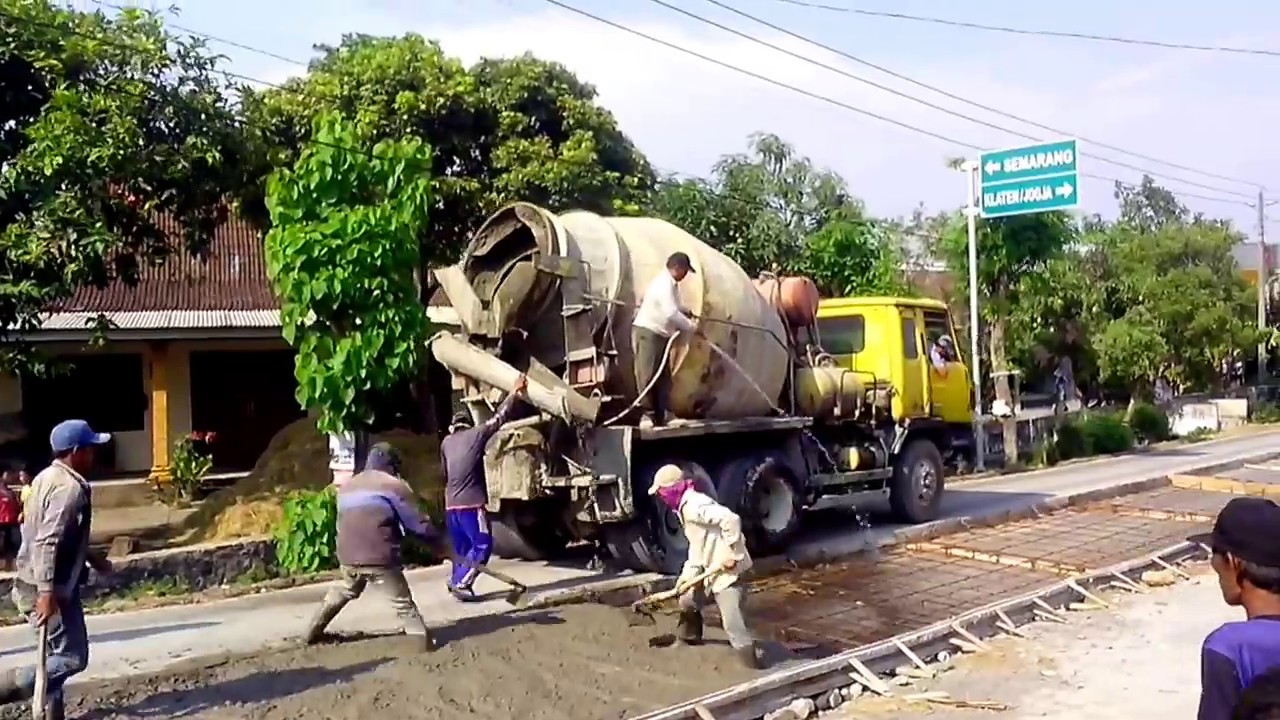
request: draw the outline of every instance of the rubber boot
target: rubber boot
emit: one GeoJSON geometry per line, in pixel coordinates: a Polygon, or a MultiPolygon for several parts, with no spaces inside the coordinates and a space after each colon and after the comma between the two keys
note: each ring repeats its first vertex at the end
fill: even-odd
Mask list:
{"type": "Polygon", "coordinates": [[[46,706],[45,720],[65,720],[65,700],[63,694],[60,692],[55,695],[48,698],[46,706]]]}
{"type": "Polygon", "coordinates": [[[326,599],[311,621],[303,638],[303,642],[308,645],[314,645],[324,638],[325,631],[329,625],[346,604],[345,602],[335,603],[326,599]]]}
{"type": "Polygon", "coordinates": [[[684,610],[680,612],[677,624],[677,641],[683,645],[699,645],[703,639],[703,621],[702,612],[695,610],[684,610]]]}
{"type": "Polygon", "coordinates": [[[760,670],[763,666],[755,643],[741,648],[735,648],[735,652],[743,666],[751,670],[760,670]]]}

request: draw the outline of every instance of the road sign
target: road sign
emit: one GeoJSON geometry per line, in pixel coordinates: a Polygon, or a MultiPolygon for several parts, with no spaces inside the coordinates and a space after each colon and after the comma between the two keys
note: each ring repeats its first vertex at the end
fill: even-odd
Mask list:
{"type": "Polygon", "coordinates": [[[997,151],[981,154],[976,171],[979,175],[981,216],[988,218],[1026,214],[1071,208],[1079,204],[1079,192],[1076,139],[1053,142],[997,151]]]}

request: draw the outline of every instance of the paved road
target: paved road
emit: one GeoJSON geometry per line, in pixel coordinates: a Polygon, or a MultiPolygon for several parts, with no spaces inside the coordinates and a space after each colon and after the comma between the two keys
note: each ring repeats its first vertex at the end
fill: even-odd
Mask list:
{"type": "MultiPolygon", "coordinates": [[[[325,587],[306,587],[195,606],[181,606],[92,617],[88,623],[94,646],[90,668],[78,681],[152,672],[179,661],[208,654],[250,652],[298,636],[325,587]]],[[[1280,450],[1279,430],[1187,447],[1097,461],[1053,469],[965,482],[948,493],[943,514],[952,517],[1028,505],[1053,496],[1074,494],[1211,465],[1245,459],[1280,450]]],[[[501,613],[509,608],[499,599],[462,606],[453,601],[444,590],[444,568],[431,568],[410,573],[415,596],[428,618],[442,624],[464,616],[501,613]]],[[[580,567],[520,563],[515,571],[536,591],[568,587],[604,578],[580,567]]],[[[375,595],[351,604],[334,625],[335,631],[376,631],[393,629],[392,617],[375,595]]],[[[829,520],[806,544],[838,551],[858,548],[867,538],[851,521],[847,527],[832,527],[829,520]]],[[[0,667],[12,666],[28,660],[32,639],[24,627],[0,629],[0,667]]],[[[501,586],[484,578],[478,588],[481,592],[498,592],[501,586]]],[[[892,526],[873,526],[872,535],[892,531],[892,526]]]]}

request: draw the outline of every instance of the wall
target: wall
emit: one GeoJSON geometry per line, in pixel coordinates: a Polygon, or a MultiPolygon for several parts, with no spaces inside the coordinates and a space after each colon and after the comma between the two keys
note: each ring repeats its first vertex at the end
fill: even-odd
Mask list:
{"type": "MultiPolygon", "coordinates": [[[[167,437],[169,444],[192,431],[190,373],[189,360],[191,351],[214,350],[238,351],[279,350],[288,347],[281,338],[237,340],[186,340],[169,342],[167,353],[169,383],[167,437]]],[[[116,433],[116,473],[147,474],[153,466],[154,409],[149,401],[143,431],[116,433]]],[[[137,353],[144,357],[144,386],[149,394],[153,390],[154,364],[158,358],[150,343],[138,341],[109,342],[100,348],[88,348],[78,343],[50,343],[41,346],[48,353],[73,361],[77,355],[96,353],[137,353]]],[[[9,413],[20,411],[22,406],[20,384],[15,377],[0,374],[0,417],[10,407],[9,413]]]]}

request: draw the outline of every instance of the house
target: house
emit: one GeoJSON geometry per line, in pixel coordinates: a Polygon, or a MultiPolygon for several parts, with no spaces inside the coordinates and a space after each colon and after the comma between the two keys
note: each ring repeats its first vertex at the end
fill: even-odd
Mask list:
{"type": "Polygon", "coordinates": [[[39,330],[25,337],[55,358],[70,362],[69,372],[49,378],[0,376],[0,440],[9,465],[19,461],[36,469],[48,460],[47,433],[60,420],[77,416],[115,437],[102,458],[103,471],[120,476],[163,476],[169,471],[173,444],[194,430],[217,432],[212,459],[217,470],[249,470],[278,430],[303,415],[295,399],[292,351],[281,338],[279,309],[266,275],[261,234],[246,221],[232,218],[216,231],[205,259],[178,253],[161,266],[144,268],[136,287],[115,283],[103,289],[84,288],[44,318],[39,330]],[[100,316],[108,321],[104,342],[93,342],[100,316]]]}

